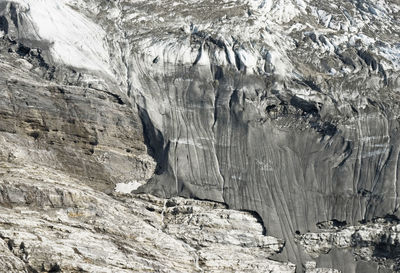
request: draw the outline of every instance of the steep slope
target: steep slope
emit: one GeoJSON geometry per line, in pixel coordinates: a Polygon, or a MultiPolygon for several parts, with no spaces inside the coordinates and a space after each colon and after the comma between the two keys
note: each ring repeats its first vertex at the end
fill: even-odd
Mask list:
{"type": "Polygon", "coordinates": [[[108,91],[86,86],[84,74],[64,67],[51,67],[46,63],[37,49],[31,49],[4,36],[0,41],[0,252],[0,273],[65,272],[222,272],[232,271],[253,272],[295,272],[295,264],[283,263],[269,259],[273,254],[281,252],[285,241],[264,234],[264,228],[256,216],[249,212],[230,210],[224,204],[178,198],[163,199],[148,195],[120,194],[127,186],[141,184],[153,174],[155,163],[147,154],[141,131],[142,127],[135,107],[125,102],[126,98],[108,91]],[[72,74],[81,79],[75,82],[61,82],[63,73],[69,74],[68,81],[73,81],[72,74]]]}
{"type": "MultiPolygon", "coordinates": [[[[168,197],[177,195],[224,202],[231,208],[256,211],[262,218],[268,234],[285,239],[286,244],[281,258],[296,262],[299,269],[305,261],[312,259],[295,239],[297,233],[316,232],[318,223],[334,220],[353,225],[389,214],[398,217],[398,208],[399,108],[398,104],[400,53],[399,5],[394,1],[335,1],[328,3],[314,0],[236,1],[84,1],[18,0],[1,2],[1,28],[7,36],[31,48],[41,48],[44,61],[61,68],[52,77],[61,82],[76,80],[73,84],[106,91],[133,111],[132,121],[139,115],[143,123],[144,139],[157,164],[153,178],[137,191],[168,197]],[[73,71],[83,74],[83,78],[75,77],[73,71]]],[[[345,272],[366,272],[356,267],[340,268],[345,272]]],[[[340,267],[336,258],[332,256],[332,265],[340,267]]],[[[144,180],[147,174],[133,179],[144,180]]]]}
{"type": "Polygon", "coordinates": [[[294,273],[295,265],[288,263],[281,263],[267,259],[273,254],[282,250],[283,242],[273,237],[262,235],[263,227],[251,213],[228,210],[224,205],[210,202],[177,199],[165,200],[146,195],[122,196],[117,194],[110,196],[89,187],[80,181],[61,171],[32,164],[25,166],[6,162],[1,158],[0,174],[2,181],[0,187],[0,273],[61,272],[179,272],[257,272],[294,273]]]}

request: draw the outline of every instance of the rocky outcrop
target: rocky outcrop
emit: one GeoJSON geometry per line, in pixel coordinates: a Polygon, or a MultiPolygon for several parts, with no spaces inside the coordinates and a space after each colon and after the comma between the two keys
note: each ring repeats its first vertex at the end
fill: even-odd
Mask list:
{"type": "Polygon", "coordinates": [[[8,36],[0,39],[0,98],[0,265],[0,272],[213,272],[241,271],[246,272],[294,272],[295,264],[273,261],[268,257],[283,250],[284,240],[265,235],[264,228],[258,217],[252,213],[230,210],[224,204],[178,198],[163,199],[148,195],[121,194],[114,190],[135,183],[142,183],[153,174],[155,167],[153,159],[148,155],[142,132],[142,125],[135,107],[130,103],[125,94],[105,89],[98,77],[66,67],[53,67],[44,60],[41,50],[30,48],[8,36]]]}
{"type": "Polygon", "coordinates": [[[0,40],[0,52],[2,61],[0,65],[0,137],[0,155],[6,160],[12,162],[26,161],[26,164],[40,164],[67,172],[87,181],[92,187],[111,192],[116,183],[123,183],[133,180],[143,181],[151,177],[155,166],[153,159],[147,155],[147,149],[143,141],[141,122],[136,110],[121,94],[107,91],[91,82],[85,75],[70,69],[58,69],[47,64],[38,49],[31,49],[17,42],[4,38],[0,40]],[[58,81],[65,76],[68,82],[58,81]],[[74,84],[74,76],[79,85],[74,84]]]}
{"type": "Polygon", "coordinates": [[[326,266],[332,265],[327,253],[336,258],[335,266],[344,272],[352,270],[358,272],[399,272],[399,233],[400,227],[398,219],[389,216],[385,218],[374,219],[374,221],[356,226],[336,226],[335,222],[329,221],[330,225],[321,227],[320,231],[316,233],[297,234],[297,239],[307,252],[318,261],[313,265],[326,266]]]}
{"type": "MultiPolygon", "coordinates": [[[[29,158],[29,162],[66,172],[96,189],[110,194],[117,183],[145,184],[136,193],[151,193],[164,198],[179,196],[211,200],[227,204],[229,208],[258,212],[268,234],[286,241],[285,247],[276,258],[296,263],[298,270],[318,270],[310,262],[313,258],[296,239],[296,235],[319,231],[317,223],[335,220],[353,226],[387,214],[399,217],[397,168],[399,153],[398,133],[399,49],[399,5],[394,1],[334,1],[329,3],[315,0],[235,1],[105,1],[75,0],[7,1],[0,2],[0,29],[4,36],[2,90],[5,104],[2,108],[5,158],[29,158]],[[22,152],[10,155],[8,146],[22,152]],[[147,148],[155,163],[147,156],[147,148]]],[[[340,265],[334,253],[325,254],[333,268],[340,265]]],[[[362,272],[353,267],[345,267],[344,272],[362,272]]]]}
{"type": "Polygon", "coordinates": [[[229,210],[223,204],[177,198],[167,200],[148,195],[122,195],[117,193],[107,195],[86,185],[85,181],[81,181],[62,171],[33,164],[27,166],[1,161],[0,172],[1,179],[0,192],[0,272],[170,272],[294,272],[295,268],[294,264],[277,262],[269,259],[272,254],[282,251],[283,242],[273,237],[263,235],[263,226],[251,213],[229,210]]]}

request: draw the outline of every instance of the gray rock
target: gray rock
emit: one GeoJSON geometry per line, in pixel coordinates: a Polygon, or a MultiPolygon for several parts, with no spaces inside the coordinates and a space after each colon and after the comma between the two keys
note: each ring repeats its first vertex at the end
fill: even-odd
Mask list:
{"type": "MultiPolygon", "coordinates": [[[[4,35],[2,57],[11,59],[3,64],[3,125],[6,136],[15,135],[4,141],[18,147],[35,162],[76,175],[94,188],[110,193],[117,182],[150,180],[137,193],[150,193],[166,198],[181,196],[222,202],[234,209],[255,211],[259,214],[268,234],[286,240],[285,248],[278,258],[296,263],[299,271],[312,258],[295,239],[297,233],[316,232],[318,223],[334,220],[354,226],[361,222],[388,215],[399,217],[397,168],[399,155],[398,130],[399,107],[397,102],[400,80],[399,16],[400,6],[394,1],[335,1],[327,3],[315,0],[235,1],[99,1],[81,0],[65,2],[20,0],[0,2],[0,27],[4,35]],[[52,148],[45,141],[54,141],[53,129],[73,143],[61,143],[52,148]],[[42,143],[46,153],[32,149],[30,143],[42,143]],[[152,160],[147,157],[145,143],[156,162],[154,177],[152,160]]],[[[329,252],[325,258],[326,268],[339,266],[345,254],[329,252]]],[[[377,268],[366,260],[360,270],[348,265],[342,272],[371,272],[377,268]]],[[[7,195],[13,203],[26,200],[21,190],[12,189],[7,195]]]]}
{"type": "Polygon", "coordinates": [[[398,220],[378,218],[372,222],[354,226],[349,226],[338,228],[323,228],[315,233],[298,234],[297,239],[307,252],[318,261],[313,265],[326,266],[331,260],[326,256],[335,256],[340,259],[339,256],[355,257],[355,259],[343,258],[348,262],[338,262],[335,266],[340,268],[343,272],[351,268],[356,272],[399,272],[398,256],[399,252],[399,234],[400,226],[398,220]]]}
{"type": "Polygon", "coordinates": [[[168,200],[148,195],[107,195],[86,185],[84,181],[72,177],[69,173],[35,164],[23,165],[2,162],[0,169],[1,179],[0,198],[0,272],[176,272],[295,272],[295,264],[277,262],[269,259],[274,253],[282,251],[283,242],[273,237],[263,235],[263,225],[250,213],[227,209],[225,205],[217,203],[176,198],[168,200]],[[22,196],[19,200],[13,196],[22,196]]]}

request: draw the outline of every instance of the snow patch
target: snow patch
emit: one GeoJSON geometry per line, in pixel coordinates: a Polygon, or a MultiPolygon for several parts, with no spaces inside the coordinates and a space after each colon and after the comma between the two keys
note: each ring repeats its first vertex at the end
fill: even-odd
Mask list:
{"type": "Polygon", "coordinates": [[[304,12],[307,5],[304,0],[260,0],[253,0],[248,3],[252,9],[257,11],[278,23],[286,23],[290,21],[297,16],[304,12]]]}
{"type": "Polygon", "coordinates": [[[380,55],[390,62],[390,65],[385,62],[381,62],[384,66],[385,71],[386,70],[390,69],[393,67],[396,71],[400,70],[400,44],[389,47],[378,47],[378,48],[380,55]]]}
{"type": "Polygon", "coordinates": [[[119,193],[121,193],[128,194],[137,189],[143,184],[136,181],[131,181],[133,182],[125,183],[120,183],[116,184],[115,191],[119,193]]]}
{"type": "Polygon", "coordinates": [[[251,70],[252,69],[256,69],[258,59],[255,52],[251,52],[251,53],[243,49],[239,49],[238,51],[237,49],[237,54],[240,60],[245,67],[251,70]]]}
{"type": "Polygon", "coordinates": [[[23,38],[43,41],[47,41],[51,46],[50,51],[54,61],[75,67],[84,69],[105,71],[110,73],[107,61],[109,57],[107,46],[105,42],[105,32],[101,27],[71,8],[65,0],[13,0],[22,6],[21,14],[26,20],[22,20],[21,32],[18,34],[23,38]]]}

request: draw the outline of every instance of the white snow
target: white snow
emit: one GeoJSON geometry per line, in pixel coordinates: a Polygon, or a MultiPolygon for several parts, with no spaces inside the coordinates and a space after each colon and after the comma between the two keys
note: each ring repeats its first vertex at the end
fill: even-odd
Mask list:
{"type": "Polygon", "coordinates": [[[291,64],[287,60],[287,58],[283,57],[279,51],[273,50],[275,51],[270,51],[268,55],[268,60],[274,67],[274,73],[278,76],[285,78],[292,70],[291,64]]]}
{"type": "Polygon", "coordinates": [[[105,32],[101,27],[71,8],[66,0],[13,0],[24,8],[23,15],[26,16],[27,22],[22,21],[25,26],[20,34],[24,38],[29,38],[48,42],[51,46],[50,52],[55,61],[61,63],[75,67],[93,70],[100,70],[110,72],[107,64],[108,52],[105,40],[105,32]]]}
{"type": "Polygon", "coordinates": [[[303,12],[304,12],[307,5],[304,0],[295,0],[294,2],[291,0],[250,0],[249,4],[253,10],[258,10],[260,13],[278,23],[286,23],[290,21],[297,16],[303,12]]]}
{"type": "Polygon", "coordinates": [[[241,62],[248,68],[251,69],[256,69],[257,65],[258,58],[257,57],[257,53],[248,51],[243,49],[239,49],[238,51],[237,49],[237,53],[241,62]]]}
{"type": "Polygon", "coordinates": [[[207,48],[204,46],[204,42],[201,47],[200,55],[197,64],[199,65],[208,66],[208,67],[210,66],[210,62],[209,55],[207,48]]]}
{"type": "Polygon", "coordinates": [[[381,62],[381,65],[382,63],[384,69],[390,69],[393,67],[396,71],[400,70],[400,45],[396,46],[389,47],[383,47],[383,46],[378,48],[380,55],[387,59],[389,62],[390,60],[390,64],[386,62],[381,62]]]}
{"type": "Polygon", "coordinates": [[[127,194],[130,193],[135,190],[139,188],[142,184],[137,181],[132,181],[128,183],[120,183],[116,184],[115,191],[119,193],[123,193],[127,194]]]}

